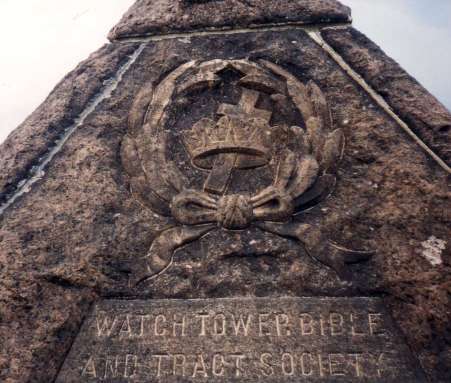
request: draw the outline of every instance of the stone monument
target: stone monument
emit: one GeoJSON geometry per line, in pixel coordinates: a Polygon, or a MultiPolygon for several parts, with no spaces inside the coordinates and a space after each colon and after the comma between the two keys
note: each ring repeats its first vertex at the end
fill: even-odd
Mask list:
{"type": "Polygon", "coordinates": [[[110,33],[110,42],[68,74],[36,111],[0,146],[0,271],[0,380],[5,383],[238,382],[449,382],[451,378],[450,275],[450,113],[377,46],[352,27],[350,9],[333,0],[138,0],[110,33]]]}

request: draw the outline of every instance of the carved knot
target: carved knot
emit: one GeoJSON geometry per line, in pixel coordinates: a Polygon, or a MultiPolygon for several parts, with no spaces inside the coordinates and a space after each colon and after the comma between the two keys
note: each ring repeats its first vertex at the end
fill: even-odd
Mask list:
{"type": "Polygon", "coordinates": [[[224,228],[232,230],[243,229],[249,226],[253,219],[253,208],[248,197],[242,195],[226,195],[221,198],[218,203],[217,218],[218,223],[224,228]]]}
{"type": "Polygon", "coordinates": [[[230,195],[218,196],[194,190],[184,190],[172,200],[171,207],[172,216],[180,223],[186,225],[195,225],[217,223],[224,228],[232,230],[237,230],[246,228],[254,221],[263,221],[282,222],[288,220],[291,216],[293,212],[292,197],[273,187],[268,187],[256,195],[250,196],[236,194],[230,195]]]}

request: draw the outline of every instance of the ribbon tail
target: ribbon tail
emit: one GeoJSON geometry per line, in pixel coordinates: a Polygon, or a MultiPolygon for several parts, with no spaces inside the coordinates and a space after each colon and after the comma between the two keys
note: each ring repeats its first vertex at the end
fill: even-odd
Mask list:
{"type": "Polygon", "coordinates": [[[346,264],[354,264],[368,261],[375,254],[375,250],[357,250],[349,249],[332,242],[330,242],[330,246],[340,252],[344,254],[344,260],[346,264]]]}
{"type": "Polygon", "coordinates": [[[351,275],[346,265],[369,260],[374,253],[373,251],[352,250],[339,246],[328,241],[324,236],[319,229],[311,225],[298,223],[280,224],[268,222],[255,224],[256,226],[265,231],[287,238],[293,239],[299,241],[304,247],[308,255],[312,258],[335,271],[341,280],[351,280],[351,275]]]}
{"type": "Polygon", "coordinates": [[[145,257],[146,263],[146,270],[139,274],[133,283],[135,286],[150,278],[157,276],[168,268],[172,262],[174,252],[180,247],[198,239],[216,227],[215,225],[203,225],[201,226],[179,226],[168,229],[162,232],[153,242],[148,253],[145,257]]]}

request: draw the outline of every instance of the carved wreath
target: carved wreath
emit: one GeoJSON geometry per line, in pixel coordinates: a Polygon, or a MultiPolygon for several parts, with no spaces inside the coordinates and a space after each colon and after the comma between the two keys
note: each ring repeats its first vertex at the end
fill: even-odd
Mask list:
{"type": "Polygon", "coordinates": [[[154,212],[162,216],[172,217],[173,225],[161,232],[153,242],[145,258],[147,267],[136,279],[137,283],[160,274],[171,265],[174,252],[183,245],[200,238],[207,233],[220,227],[235,230],[254,225],[262,230],[293,239],[302,244],[311,257],[332,268],[343,278],[347,273],[346,264],[368,257],[369,253],[351,251],[331,244],[318,227],[293,220],[293,216],[312,204],[318,204],[330,194],[336,182],[334,171],[343,153],[344,137],[341,129],[334,129],[330,111],[325,96],[317,85],[311,81],[305,85],[278,65],[262,60],[258,64],[247,60],[214,60],[201,63],[194,61],[183,64],[172,72],[157,87],[145,87],[135,102],[129,120],[129,131],[123,141],[122,150],[123,164],[129,176],[132,193],[154,212]],[[252,195],[218,195],[205,191],[191,190],[187,179],[167,156],[167,133],[164,129],[168,119],[167,109],[175,96],[186,94],[192,91],[215,86],[222,81],[217,73],[231,68],[243,75],[238,85],[245,88],[261,90],[270,95],[280,95],[290,98],[303,117],[305,129],[295,129],[298,142],[302,150],[296,153],[287,149],[279,153],[273,184],[252,195]]]}

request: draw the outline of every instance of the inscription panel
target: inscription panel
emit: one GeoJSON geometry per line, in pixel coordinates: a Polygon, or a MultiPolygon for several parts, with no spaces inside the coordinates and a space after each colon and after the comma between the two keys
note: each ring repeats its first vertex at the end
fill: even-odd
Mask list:
{"type": "Polygon", "coordinates": [[[418,382],[425,381],[379,299],[369,298],[235,298],[229,299],[186,300],[106,300],[96,305],[85,322],[60,372],[57,383],[82,382],[256,382],[418,382]]]}

